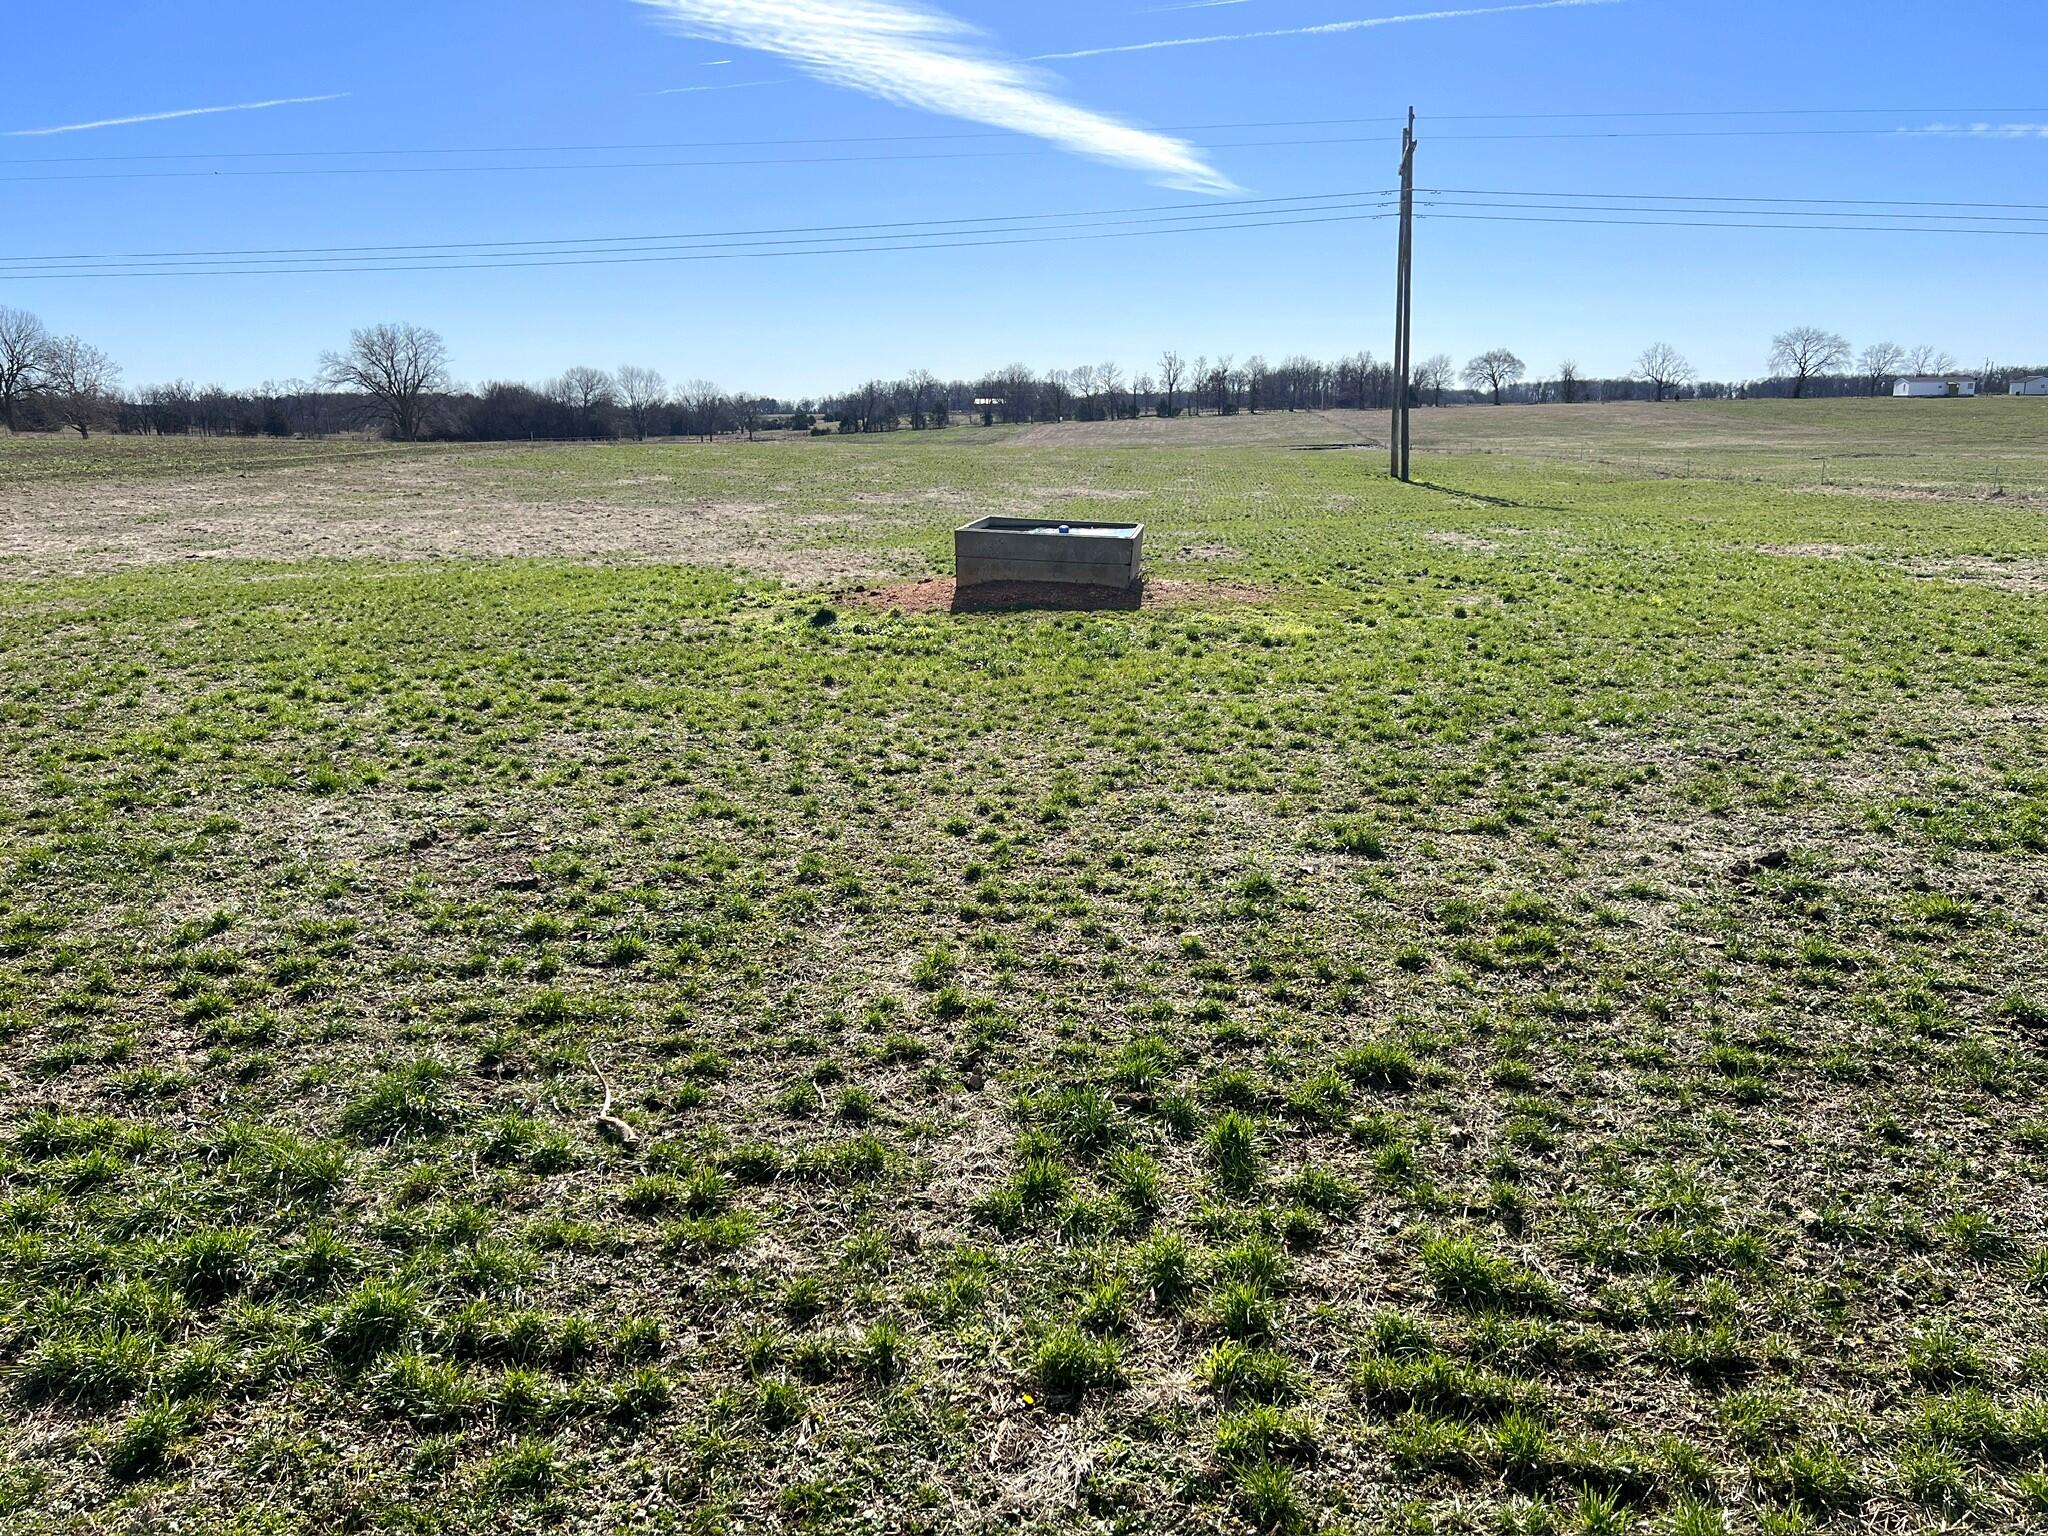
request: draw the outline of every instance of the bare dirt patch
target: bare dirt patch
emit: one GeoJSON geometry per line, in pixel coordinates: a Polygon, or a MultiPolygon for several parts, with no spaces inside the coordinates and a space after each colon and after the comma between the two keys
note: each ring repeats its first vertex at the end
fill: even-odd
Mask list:
{"type": "Polygon", "coordinates": [[[1888,485],[1821,484],[1797,488],[1813,494],[1850,497],[1868,500],[1918,503],[1941,502],[1966,502],[1992,505],[2007,504],[2032,505],[2042,498],[2028,491],[2010,491],[2004,488],[1978,485],[1888,485]]]}
{"type": "Polygon", "coordinates": [[[959,590],[953,578],[943,577],[879,587],[857,587],[836,594],[837,600],[863,608],[906,612],[988,612],[1024,609],[1088,610],[1131,610],[1201,603],[1253,603],[1271,600],[1271,590],[1251,585],[1179,580],[1145,580],[1135,588],[1117,591],[1099,587],[1049,583],[992,583],[959,590]]]}
{"type": "Polygon", "coordinates": [[[1895,567],[1916,578],[1945,580],[1959,583],[1988,585],[2006,591],[2028,596],[2048,596],[2048,561],[2032,559],[2007,559],[1980,556],[1906,562],[1895,567]]]}
{"type": "MultiPolygon", "coordinates": [[[[192,560],[291,561],[334,559],[591,558],[729,566],[813,586],[898,575],[917,566],[870,549],[820,547],[819,528],[860,519],[860,512],[794,513],[774,499],[696,498],[665,504],[599,494],[521,499],[479,482],[468,465],[408,458],[335,462],[250,475],[107,483],[64,483],[16,487],[0,496],[0,579],[88,574],[192,560]]],[[[641,478],[624,478],[610,485],[645,492],[641,478]]]]}
{"type": "MultiPolygon", "coordinates": [[[[1018,446],[1094,446],[1135,443],[1182,444],[1193,446],[1245,445],[1287,447],[1316,446],[1359,447],[1366,417],[1357,411],[1312,411],[1239,413],[1228,416],[1143,417],[1134,420],[1044,423],[1021,427],[1009,441],[1018,446]]],[[[1372,420],[1383,420],[1383,413],[1373,413],[1372,420]]]]}
{"type": "Polygon", "coordinates": [[[1866,552],[1865,547],[1827,543],[1801,543],[1797,544],[1767,544],[1755,546],[1756,552],[1774,557],[1793,558],[1837,559],[1850,557],[1866,552]]]}
{"type": "Polygon", "coordinates": [[[1502,545],[1495,539],[1453,530],[1427,530],[1423,536],[1426,541],[1475,553],[1492,554],[1500,553],[1502,545]]]}

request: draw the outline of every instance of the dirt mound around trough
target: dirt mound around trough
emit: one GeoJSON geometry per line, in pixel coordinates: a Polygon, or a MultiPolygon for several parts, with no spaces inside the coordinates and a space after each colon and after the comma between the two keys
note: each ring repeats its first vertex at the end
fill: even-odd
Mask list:
{"type": "Polygon", "coordinates": [[[1266,601],[1273,595],[1266,589],[1249,585],[1183,580],[1145,580],[1133,588],[1120,591],[1078,584],[1032,583],[993,583],[958,589],[954,578],[932,578],[886,586],[857,588],[837,594],[839,601],[868,608],[907,612],[989,612],[1028,609],[1087,610],[1130,610],[1206,602],[1241,603],[1266,601]]]}

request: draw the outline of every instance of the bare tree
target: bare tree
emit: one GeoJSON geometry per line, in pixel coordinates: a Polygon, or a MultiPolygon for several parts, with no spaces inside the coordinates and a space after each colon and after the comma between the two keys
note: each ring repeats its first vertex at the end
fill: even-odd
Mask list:
{"type": "Polygon", "coordinates": [[[1579,367],[1575,361],[1567,359],[1560,364],[1558,372],[1558,388],[1560,401],[1567,405],[1578,403],[1582,385],[1579,367]]]}
{"type": "Polygon", "coordinates": [[[1455,377],[1455,363],[1449,354],[1437,353],[1424,360],[1417,368],[1414,381],[1418,390],[1425,390],[1430,393],[1433,406],[1442,407],[1444,393],[1455,377]]]}
{"type": "Polygon", "coordinates": [[[148,431],[160,436],[185,435],[193,425],[195,392],[190,382],[180,379],[145,387],[137,392],[137,401],[141,408],[143,421],[148,431]]]}
{"type": "MultiPolygon", "coordinates": [[[[920,368],[912,371],[905,381],[905,391],[909,398],[912,430],[925,430],[931,423],[931,409],[938,387],[938,380],[929,370],[920,368]]],[[[749,432],[750,439],[754,435],[750,427],[749,432]]]]}
{"type": "Polygon", "coordinates": [[[1792,380],[1792,398],[1801,398],[1812,379],[1837,372],[1848,363],[1851,353],[1850,343],[1843,336],[1819,328],[1802,326],[1793,328],[1773,338],[1770,365],[1777,375],[1792,380]]]}
{"type": "Polygon", "coordinates": [[[1475,357],[1465,365],[1464,378],[1473,389],[1485,388],[1490,391],[1494,405],[1501,405],[1503,392],[1521,379],[1525,371],[1525,363],[1508,349],[1497,348],[1475,357]]]}
{"type": "Polygon", "coordinates": [[[1170,417],[1177,415],[1176,395],[1186,368],[1183,359],[1176,351],[1168,350],[1162,353],[1158,365],[1160,386],[1164,393],[1162,416],[1170,417]]]}
{"type": "Polygon", "coordinates": [[[687,382],[680,391],[680,398],[692,429],[702,440],[709,441],[717,432],[725,403],[723,392],[714,382],[700,379],[687,382]]]}
{"type": "Polygon", "coordinates": [[[1272,377],[1272,369],[1266,366],[1266,359],[1255,352],[1245,359],[1245,366],[1239,377],[1245,381],[1245,410],[1256,416],[1260,409],[1260,397],[1266,393],[1266,381],[1272,377]]]}
{"type": "Polygon", "coordinates": [[[1654,400],[1659,403],[1693,378],[1694,370],[1681,354],[1668,343],[1660,342],[1647,347],[1636,361],[1634,376],[1652,385],[1654,400]]]}
{"type": "Polygon", "coordinates": [[[91,428],[108,415],[115,403],[114,390],[122,371],[105,353],[73,336],[50,339],[44,350],[44,388],[64,423],[76,429],[82,438],[89,437],[91,428]]]}
{"type": "Polygon", "coordinates": [[[635,365],[622,365],[614,373],[617,399],[626,416],[636,440],[645,440],[657,410],[667,401],[667,384],[662,374],[656,370],[635,365]]]}
{"type": "Polygon", "coordinates": [[[352,331],[348,352],[323,354],[320,378],[328,387],[366,395],[374,414],[401,441],[416,441],[423,425],[428,397],[448,388],[447,355],[444,340],[432,330],[403,323],[386,323],[352,331]]]}
{"type": "MultiPolygon", "coordinates": [[[[1074,395],[1076,376],[1063,369],[1056,368],[1049,371],[1036,385],[1037,409],[1041,419],[1056,422],[1065,420],[1074,395]]],[[[1015,419],[1023,419],[1021,414],[1015,419]]]]}
{"type": "Polygon", "coordinates": [[[1030,421],[1037,388],[1036,377],[1029,367],[1021,363],[1012,363],[993,375],[985,386],[988,396],[1004,401],[999,409],[1005,423],[1030,421]]]}
{"type": "Polygon", "coordinates": [[[1904,349],[1891,342],[1876,342],[1863,348],[1858,366],[1872,396],[1880,394],[1898,377],[1906,361],[1904,349]]]}
{"type": "Polygon", "coordinates": [[[0,420],[10,432],[16,428],[21,407],[42,389],[46,381],[47,354],[51,339],[41,320],[28,312],[0,306],[0,420]]]}
{"type": "Polygon", "coordinates": [[[601,436],[604,418],[614,400],[614,383],[610,375],[602,369],[579,365],[568,369],[546,386],[546,393],[569,411],[580,435],[601,436]]]}
{"type": "MultiPolygon", "coordinates": [[[[1083,364],[1073,369],[1067,376],[1067,383],[1075,398],[1077,404],[1076,419],[1088,419],[1096,389],[1096,370],[1092,364],[1083,364]]],[[[1056,377],[1052,382],[1057,390],[1058,382],[1056,377]]]]}
{"type": "Polygon", "coordinates": [[[1120,397],[1123,378],[1121,366],[1113,362],[1106,362],[1096,366],[1095,381],[1104,398],[1104,415],[1114,421],[1121,413],[1120,397]]]}
{"type": "Polygon", "coordinates": [[[1922,344],[1912,349],[1904,364],[1904,371],[1917,376],[1946,374],[1956,371],[1958,365],[1953,355],[1948,352],[1926,344],[1922,344]]]}

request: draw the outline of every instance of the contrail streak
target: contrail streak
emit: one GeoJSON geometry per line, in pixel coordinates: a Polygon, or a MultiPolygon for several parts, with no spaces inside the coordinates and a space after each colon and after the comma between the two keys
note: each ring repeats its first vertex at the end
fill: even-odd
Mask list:
{"type": "Polygon", "coordinates": [[[179,109],[37,128],[6,131],[4,137],[46,136],[113,127],[227,113],[254,111],[290,105],[321,103],[344,99],[353,93],[343,92],[318,95],[272,99],[236,104],[179,109]]]}
{"type": "Polygon", "coordinates": [[[1355,19],[1305,26],[1169,39],[1049,53],[1032,56],[1038,62],[1080,59],[1110,55],[1264,39],[1329,35],[1406,24],[1559,9],[1624,3],[1623,0],[1524,0],[1526,2],[1464,9],[1445,9],[1380,17],[1355,19]]]}

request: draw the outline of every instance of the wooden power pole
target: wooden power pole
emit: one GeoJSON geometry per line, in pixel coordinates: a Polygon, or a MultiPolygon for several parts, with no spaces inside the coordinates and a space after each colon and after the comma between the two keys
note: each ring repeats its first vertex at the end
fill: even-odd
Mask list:
{"type": "Polygon", "coordinates": [[[1413,172],[1416,141],[1414,132],[1415,112],[1410,107],[1403,135],[1397,271],[1397,286],[1393,402],[1390,429],[1390,474],[1403,482],[1410,480],[1410,438],[1409,421],[1412,371],[1411,322],[1413,230],[1413,172]]]}

